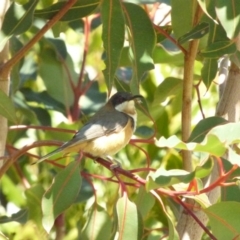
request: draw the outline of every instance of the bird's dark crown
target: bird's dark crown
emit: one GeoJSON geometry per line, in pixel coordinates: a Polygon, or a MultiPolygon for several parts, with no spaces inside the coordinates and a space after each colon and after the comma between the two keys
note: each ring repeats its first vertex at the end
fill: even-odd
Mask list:
{"type": "Polygon", "coordinates": [[[112,96],[109,101],[114,105],[112,106],[116,106],[124,102],[132,100],[135,98],[139,98],[143,96],[139,95],[132,95],[131,93],[125,92],[118,92],[112,96]]]}

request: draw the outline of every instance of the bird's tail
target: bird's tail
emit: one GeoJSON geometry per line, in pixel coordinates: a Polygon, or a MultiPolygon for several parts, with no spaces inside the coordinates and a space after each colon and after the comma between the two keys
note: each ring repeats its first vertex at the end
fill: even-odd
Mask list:
{"type": "Polygon", "coordinates": [[[31,164],[32,165],[37,164],[44,161],[45,160],[58,153],[62,151],[63,150],[61,146],[60,148],[58,148],[51,152],[43,156],[39,159],[31,164]]]}

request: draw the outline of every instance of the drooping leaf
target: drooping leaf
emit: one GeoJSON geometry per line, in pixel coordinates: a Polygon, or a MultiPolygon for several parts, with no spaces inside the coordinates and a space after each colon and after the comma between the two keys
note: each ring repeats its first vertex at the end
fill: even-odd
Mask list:
{"type": "Polygon", "coordinates": [[[172,11],[171,12],[172,26],[175,38],[178,39],[182,36],[189,32],[192,28],[192,24],[194,17],[196,6],[197,6],[195,1],[187,0],[184,3],[184,5],[181,1],[175,0],[171,0],[172,11]]]}
{"type": "Polygon", "coordinates": [[[82,181],[81,188],[77,197],[75,200],[75,203],[77,203],[81,202],[86,201],[94,195],[94,192],[92,187],[88,181],[86,181],[83,177],[82,181]]]}
{"type": "Polygon", "coordinates": [[[140,6],[130,3],[123,2],[123,6],[126,25],[128,26],[129,34],[130,48],[129,54],[132,65],[133,71],[133,76],[130,85],[131,91],[135,94],[139,93],[139,85],[144,73],[154,68],[152,56],[153,50],[155,46],[156,36],[151,22],[148,16],[144,10],[140,6]]]}
{"type": "MultiPolygon", "coordinates": [[[[97,7],[98,6],[100,1],[98,0],[78,0],[68,11],[60,20],[61,21],[72,21],[78,19],[80,19],[91,14],[97,7]]],[[[52,19],[55,14],[59,12],[59,10],[63,8],[66,3],[66,1],[62,1],[51,5],[51,6],[44,9],[38,10],[36,10],[34,16],[37,17],[47,19],[52,19]]]]}
{"type": "Polygon", "coordinates": [[[64,113],[65,109],[64,105],[50,96],[47,92],[48,91],[39,92],[35,92],[31,90],[33,89],[27,88],[21,88],[20,90],[24,95],[27,101],[31,102],[35,102],[40,104],[44,104],[46,109],[58,111],[64,113]]]}
{"type": "Polygon", "coordinates": [[[202,22],[200,23],[193,28],[192,30],[185,34],[181,37],[178,40],[179,43],[182,44],[188,41],[194,40],[195,39],[199,39],[201,38],[209,32],[209,24],[205,22],[202,22]]]}
{"type": "Polygon", "coordinates": [[[43,189],[42,185],[38,184],[30,188],[25,191],[25,193],[28,205],[29,213],[29,219],[33,220],[37,226],[37,231],[41,232],[40,233],[40,234],[45,235],[47,234],[45,230],[43,229],[42,224],[42,219],[41,200],[44,193],[44,189],[43,189]]]}
{"type": "Polygon", "coordinates": [[[112,225],[110,217],[106,211],[101,207],[95,203],[94,203],[91,209],[91,211],[88,217],[88,219],[82,231],[81,235],[81,239],[83,240],[106,239],[110,239],[111,237],[111,233],[112,225]]]}
{"type": "Polygon", "coordinates": [[[240,14],[239,1],[237,0],[228,1],[222,0],[217,0],[215,3],[216,14],[217,14],[218,19],[225,30],[227,34],[228,38],[232,39],[236,37],[239,33],[240,29],[240,14]]]}
{"type": "Polygon", "coordinates": [[[26,223],[28,219],[28,211],[27,209],[24,209],[20,210],[16,213],[12,214],[9,218],[9,216],[0,216],[0,224],[11,222],[13,221],[18,222],[22,224],[26,223]]]}
{"type": "Polygon", "coordinates": [[[1,115],[8,119],[8,120],[13,122],[16,123],[16,112],[12,102],[8,96],[1,90],[0,91],[0,115],[1,115]]]}
{"type": "Polygon", "coordinates": [[[215,78],[218,70],[218,64],[217,59],[206,58],[203,63],[203,67],[201,71],[201,75],[204,83],[207,88],[207,90],[210,86],[212,82],[215,78]]]}
{"type": "Polygon", "coordinates": [[[0,51],[2,50],[6,43],[9,38],[13,35],[18,35],[26,31],[31,27],[33,19],[33,14],[35,10],[35,8],[38,2],[38,0],[33,0],[31,1],[27,1],[29,2],[24,5],[20,5],[14,1],[9,8],[6,13],[4,19],[2,29],[0,33],[0,51]]]}
{"type": "Polygon", "coordinates": [[[76,198],[81,187],[81,178],[79,170],[79,162],[75,161],[69,164],[65,169],[58,173],[59,174],[55,177],[51,186],[46,192],[43,197],[42,202],[42,207],[43,217],[42,221],[44,229],[48,232],[50,231],[52,227],[57,216],[73,204],[76,198]]]}
{"type": "Polygon", "coordinates": [[[51,126],[51,118],[49,112],[47,110],[40,107],[35,107],[31,106],[30,108],[35,114],[38,120],[41,124],[41,125],[46,126],[51,126]]]}
{"type": "Polygon", "coordinates": [[[123,239],[121,240],[128,239],[134,239],[139,240],[137,239],[142,239],[143,233],[143,225],[142,218],[135,204],[129,200],[126,194],[124,196],[118,199],[116,207],[118,220],[118,224],[119,238],[117,239],[123,239]]]}
{"type": "Polygon", "coordinates": [[[210,6],[212,1],[210,0],[211,1],[207,0],[197,0],[198,2],[198,3],[203,11],[210,19],[212,21],[216,24],[217,24],[219,23],[215,20],[216,16],[215,11],[211,11],[211,7],[208,6],[210,6]]]}
{"type": "MultiPolygon", "coordinates": [[[[18,63],[14,65],[10,73],[11,83],[11,90],[12,92],[16,92],[18,90],[20,83],[20,75],[19,73],[21,68],[24,64],[25,61],[23,59],[18,62],[18,63]]],[[[10,50],[13,57],[23,46],[23,45],[19,39],[17,37],[13,36],[12,36],[9,42],[10,48],[10,50]]],[[[31,63],[33,63],[32,58],[31,59],[31,63]]]]}
{"type": "Polygon", "coordinates": [[[213,128],[219,125],[226,124],[227,122],[228,121],[223,118],[214,116],[215,117],[210,117],[202,120],[196,125],[191,134],[188,140],[188,142],[197,142],[199,143],[203,141],[207,133],[213,128]]]}
{"type": "Polygon", "coordinates": [[[217,58],[221,57],[226,54],[232,54],[236,52],[237,50],[236,45],[234,41],[218,41],[220,42],[215,42],[207,46],[205,49],[201,50],[201,55],[206,58],[217,58]]]}
{"type": "Polygon", "coordinates": [[[168,231],[169,231],[168,235],[168,239],[174,240],[178,240],[180,239],[176,229],[175,226],[175,224],[172,217],[168,212],[161,198],[161,196],[158,196],[158,201],[160,202],[162,209],[163,213],[164,213],[167,220],[168,226],[168,231]]]}
{"type": "Polygon", "coordinates": [[[240,211],[240,203],[228,201],[229,202],[220,202],[213,205],[206,209],[205,212],[208,216],[210,221],[209,223],[211,227],[211,229],[214,235],[218,240],[235,239],[239,239],[240,233],[240,217],[239,219],[240,211]]]}
{"type": "MultiPolygon", "coordinates": [[[[48,94],[59,102],[63,103],[65,107],[70,107],[73,102],[73,92],[71,87],[70,82],[71,81],[75,82],[76,76],[73,74],[69,75],[69,68],[67,72],[65,65],[69,65],[68,64],[67,60],[62,59],[59,53],[53,45],[43,40],[43,44],[41,52],[39,56],[39,73],[43,80],[46,86],[48,94]]],[[[71,66],[68,67],[71,68],[71,66]]]]}
{"type": "Polygon", "coordinates": [[[154,197],[145,190],[144,187],[141,187],[138,192],[137,197],[135,201],[136,205],[140,212],[142,217],[145,218],[150,211],[151,209],[154,205],[155,201],[154,197]]]}
{"type": "Polygon", "coordinates": [[[105,79],[109,92],[111,91],[112,86],[117,67],[118,67],[122,49],[123,48],[125,31],[124,20],[121,4],[119,0],[103,0],[101,7],[101,13],[103,25],[102,36],[104,48],[106,53],[106,57],[105,62],[106,67],[103,72],[105,79]]]}

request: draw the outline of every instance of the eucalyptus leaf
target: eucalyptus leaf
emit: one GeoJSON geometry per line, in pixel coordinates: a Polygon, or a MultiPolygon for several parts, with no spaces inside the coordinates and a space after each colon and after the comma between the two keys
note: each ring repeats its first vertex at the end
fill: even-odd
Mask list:
{"type": "Polygon", "coordinates": [[[225,30],[227,34],[228,38],[232,39],[236,37],[239,33],[240,29],[240,14],[239,1],[237,0],[226,1],[224,0],[217,0],[215,1],[216,7],[215,5],[216,12],[218,19],[225,30]]]}
{"type": "Polygon", "coordinates": [[[129,55],[133,70],[133,77],[130,83],[131,91],[135,94],[139,93],[139,85],[144,73],[154,68],[152,54],[155,46],[156,38],[154,30],[151,22],[148,16],[144,10],[140,6],[130,3],[124,2],[124,12],[126,24],[128,26],[129,32],[130,44],[129,55]]]}
{"type": "Polygon", "coordinates": [[[9,8],[6,13],[4,19],[2,27],[0,34],[0,51],[2,50],[6,43],[9,38],[13,35],[18,35],[25,32],[26,31],[31,27],[33,20],[33,16],[38,0],[32,0],[30,1],[24,5],[20,5],[14,1],[9,8]]]}
{"type": "Polygon", "coordinates": [[[237,50],[236,45],[234,41],[218,41],[220,42],[215,42],[211,44],[208,45],[205,49],[201,50],[201,55],[206,58],[217,58],[221,57],[226,54],[232,54],[236,52],[237,50]]]}
{"type": "Polygon", "coordinates": [[[136,205],[128,199],[127,195],[126,194],[122,196],[122,197],[118,199],[116,207],[117,212],[118,224],[119,239],[142,239],[143,233],[143,226],[142,217],[139,212],[136,205]]]}
{"type": "Polygon", "coordinates": [[[205,22],[202,22],[197,25],[190,31],[178,39],[178,42],[181,44],[186,43],[184,42],[190,41],[195,39],[199,39],[201,38],[209,32],[209,24],[205,22]]]}
{"type": "Polygon", "coordinates": [[[42,205],[43,217],[42,221],[44,229],[48,232],[50,232],[56,218],[65,210],[73,204],[76,198],[81,187],[81,178],[79,170],[79,162],[75,161],[69,164],[65,169],[58,173],[59,174],[55,177],[51,186],[46,192],[43,197],[42,201],[42,205]]]}
{"type": "Polygon", "coordinates": [[[212,82],[215,78],[217,74],[218,68],[218,64],[217,59],[207,58],[205,58],[203,63],[203,67],[201,71],[201,75],[204,83],[207,88],[209,88],[212,82]]]}
{"type": "Polygon", "coordinates": [[[106,53],[105,63],[106,67],[103,71],[108,89],[110,92],[112,87],[115,73],[118,66],[120,57],[124,42],[125,33],[125,29],[124,18],[121,6],[120,0],[103,0],[101,7],[101,13],[103,25],[102,37],[105,51],[106,53]]]}
{"type": "MultiPolygon", "coordinates": [[[[78,0],[68,11],[60,20],[61,21],[72,21],[78,19],[80,19],[91,14],[98,6],[100,2],[99,0],[78,0]]],[[[51,6],[40,10],[36,10],[34,16],[40,18],[47,19],[51,19],[61,9],[66,5],[66,1],[61,1],[51,5],[51,6]]]]}
{"type": "Polygon", "coordinates": [[[16,112],[13,104],[10,98],[1,90],[0,91],[0,115],[4,116],[6,118],[10,121],[16,123],[16,112]]]}

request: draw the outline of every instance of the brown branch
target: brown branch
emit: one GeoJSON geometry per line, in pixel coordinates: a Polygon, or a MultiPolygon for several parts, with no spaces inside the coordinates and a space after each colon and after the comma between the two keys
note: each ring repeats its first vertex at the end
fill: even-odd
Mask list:
{"type": "Polygon", "coordinates": [[[213,240],[217,240],[217,238],[210,232],[208,228],[204,226],[197,216],[190,210],[184,202],[179,199],[181,198],[175,198],[175,199],[185,210],[199,225],[209,237],[213,240]]]}
{"type": "MultiPolygon", "coordinates": [[[[189,50],[186,55],[185,53],[184,66],[183,88],[182,105],[182,139],[185,143],[187,141],[190,135],[191,131],[191,126],[192,104],[193,82],[194,69],[194,65],[198,50],[199,40],[194,40],[189,43],[189,50]]],[[[193,169],[192,165],[191,152],[189,151],[183,150],[182,152],[183,164],[183,168],[188,171],[192,171],[193,169]]],[[[200,7],[198,6],[195,17],[194,22],[196,24],[198,23],[202,15],[202,11],[200,7]]]]}

